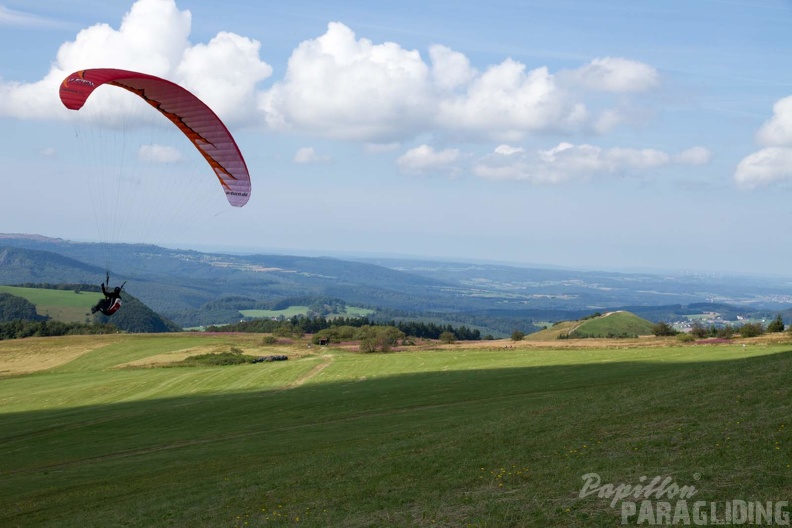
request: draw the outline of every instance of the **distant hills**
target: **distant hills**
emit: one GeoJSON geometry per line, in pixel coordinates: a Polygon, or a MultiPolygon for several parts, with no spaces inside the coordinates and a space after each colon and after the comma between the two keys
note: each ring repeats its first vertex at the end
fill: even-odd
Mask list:
{"type": "Polygon", "coordinates": [[[440,323],[462,324],[504,337],[516,329],[529,333],[555,321],[579,319],[595,312],[625,310],[653,322],[709,311],[722,311],[731,317],[782,312],[787,320],[792,302],[792,281],[778,278],[683,273],[658,275],[529,268],[491,264],[424,261],[412,259],[344,259],[279,255],[236,255],[169,249],[151,245],[82,243],[34,235],[0,234],[0,284],[13,285],[28,283],[81,283],[98,285],[109,270],[112,282],[128,281],[126,291],[165,318],[183,326],[236,322],[243,317],[240,310],[270,309],[273,305],[311,305],[311,299],[323,299],[316,304],[343,304],[374,310],[373,319],[417,319],[440,323]]]}
{"type": "Polygon", "coordinates": [[[120,330],[141,333],[149,333],[177,331],[181,329],[178,325],[162,317],[133,296],[128,294],[123,294],[123,308],[110,318],[99,313],[91,314],[90,309],[103,295],[96,286],[71,284],[73,285],[60,285],[59,289],[45,288],[0,286],[0,323],[16,320],[28,320],[37,321],[50,320],[68,323],[111,323],[120,330]]]}

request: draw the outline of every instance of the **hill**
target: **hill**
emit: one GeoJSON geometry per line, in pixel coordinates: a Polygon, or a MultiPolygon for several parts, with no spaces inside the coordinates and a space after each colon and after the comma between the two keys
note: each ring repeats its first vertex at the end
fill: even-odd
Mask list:
{"type": "Polygon", "coordinates": [[[787,323],[792,322],[792,281],[781,278],[730,276],[711,274],[666,274],[660,275],[531,268],[491,264],[425,261],[397,259],[357,260],[265,254],[235,255],[172,249],[142,244],[109,244],[81,243],[32,235],[0,235],[0,251],[5,255],[0,271],[0,284],[15,285],[30,282],[99,284],[107,270],[97,264],[109,263],[113,280],[129,280],[126,290],[165,317],[184,327],[238,322],[243,316],[241,310],[267,310],[265,305],[293,301],[292,306],[309,306],[325,298],[371,311],[372,320],[426,321],[438,324],[465,325],[502,338],[517,330],[529,333],[554,322],[580,318],[592,312],[626,310],[654,322],[687,321],[691,315],[716,312],[723,323],[741,318],[771,318],[782,312],[787,323]]]}
{"type": "Polygon", "coordinates": [[[573,339],[578,338],[605,338],[634,337],[652,334],[653,323],[634,314],[624,311],[617,311],[579,320],[560,322],[549,328],[528,336],[527,339],[536,341],[552,339],[567,338],[573,339]]]}
{"type": "Polygon", "coordinates": [[[569,338],[586,338],[635,337],[643,335],[651,335],[653,323],[626,311],[616,311],[607,313],[600,316],[589,319],[583,321],[569,333],[569,338]]]}
{"type": "Polygon", "coordinates": [[[0,295],[8,295],[23,299],[35,306],[35,311],[39,319],[49,319],[69,323],[84,323],[88,322],[111,323],[120,330],[139,333],[179,331],[180,327],[171,321],[159,315],[133,296],[128,294],[123,294],[123,308],[110,318],[99,313],[92,315],[89,309],[103,296],[97,287],[89,285],[67,285],[47,288],[0,286],[0,295]]]}

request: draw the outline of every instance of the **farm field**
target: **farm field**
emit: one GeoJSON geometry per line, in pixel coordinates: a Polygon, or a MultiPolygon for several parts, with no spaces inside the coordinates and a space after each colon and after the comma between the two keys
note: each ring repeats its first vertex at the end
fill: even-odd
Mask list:
{"type": "Polygon", "coordinates": [[[51,317],[56,320],[67,322],[84,322],[90,313],[90,308],[102,297],[101,293],[93,292],[76,292],[72,290],[60,290],[37,288],[30,288],[0,285],[0,293],[7,293],[24,298],[36,305],[38,314],[51,317]]]}
{"type": "MultiPolygon", "coordinates": [[[[259,318],[276,318],[282,316],[286,318],[302,315],[307,315],[310,308],[309,306],[294,305],[282,310],[265,310],[261,309],[239,310],[244,317],[259,318]]],[[[348,306],[344,315],[361,317],[374,313],[374,310],[348,306]]],[[[332,318],[333,314],[327,317],[332,318]]]]}
{"type": "Polygon", "coordinates": [[[424,347],[388,354],[362,354],[340,347],[308,347],[308,340],[263,347],[261,335],[186,334],[73,336],[0,341],[0,526],[479,526],[622,526],[620,504],[593,494],[581,496],[584,475],[596,473],[604,484],[638,484],[641,477],[670,477],[680,486],[694,486],[699,501],[780,501],[792,498],[792,390],[788,381],[792,365],[792,345],[788,335],[717,345],[678,345],[672,340],[653,339],[526,342],[500,341],[424,347]],[[218,367],[176,367],[187,356],[234,349],[253,355],[288,354],[289,361],[218,367]]]}

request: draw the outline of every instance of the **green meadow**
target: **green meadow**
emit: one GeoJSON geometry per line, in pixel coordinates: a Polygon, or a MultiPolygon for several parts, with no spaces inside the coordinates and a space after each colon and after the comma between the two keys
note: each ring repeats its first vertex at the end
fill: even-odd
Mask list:
{"type": "Polygon", "coordinates": [[[756,340],[732,345],[677,345],[673,340],[642,346],[631,341],[588,345],[497,342],[424,348],[385,354],[363,354],[339,348],[309,347],[307,342],[262,347],[261,336],[175,334],[40,338],[0,342],[0,526],[104,527],[111,526],[249,526],[384,527],[621,526],[621,505],[595,493],[581,495],[584,475],[596,473],[603,483],[638,485],[642,478],[669,477],[679,486],[696,487],[695,501],[779,501],[792,499],[792,343],[756,340]],[[218,367],[182,367],[177,365],[189,355],[229,351],[232,347],[251,355],[288,354],[289,361],[218,367]]]}
{"type": "MultiPolygon", "coordinates": [[[[290,318],[296,316],[308,314],[310,306],[295,305],[281,310],[269,310],[259,309],[239,310],[244,317],[257,318],[274,318],[281,317],[290,318]]],[[[368,315],[373,314],[374,310],[356,307],[347,306],[343,315],[362,317],[368,315]]],[[[333,318],[331,314],[328,318],[333,318]]]]}
{"type": "Polygon", "coordinates": [[[7,293],[24,298],[36,305],[38,315],[48,316],[56,320],[67,322],[84,322],[90,312],[90,308],[102,297],[101,293],[93,292],[76,292],[72,290],[59,290],[39,288],[29,288],[0,285],[0,293],[7,293]]]}

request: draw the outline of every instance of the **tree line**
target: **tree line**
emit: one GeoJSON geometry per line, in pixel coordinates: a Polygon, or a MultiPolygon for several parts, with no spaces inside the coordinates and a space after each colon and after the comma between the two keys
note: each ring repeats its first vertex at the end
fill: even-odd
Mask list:
{"type": "Polygon", "coordinates": [[[67,323],[50,320],[43,321],[21,320],[15,320],[13,321],[0,323],[0,340],[18,339],[29,337],[42,337],[72,335],[81,335],[106,334],[118,332],[118,328],[112,324],[92,323],[67,323]]]}
{"type": "Polygon", "coordinates": [[[447,332],[453,334],[454,338],[461,341],[482,340],[481,332],[476,329],[471,329],[465,326],[454,327],[450,324],[440,325],[432,323],[418,322],[374,321],[366,317],[340,317],[328,318],[321,316],[313,317],[296,316],[283,320],[259,319],[220,326],[214,325],[206,327],[206,331],[219,332],[233,332],[272,333],[278,335],[300,336],[306,334],[316,334],[323,330],[335,327],[394,327],[408,336],[429,339],[440,339],[441,335],[447,332]]]}

